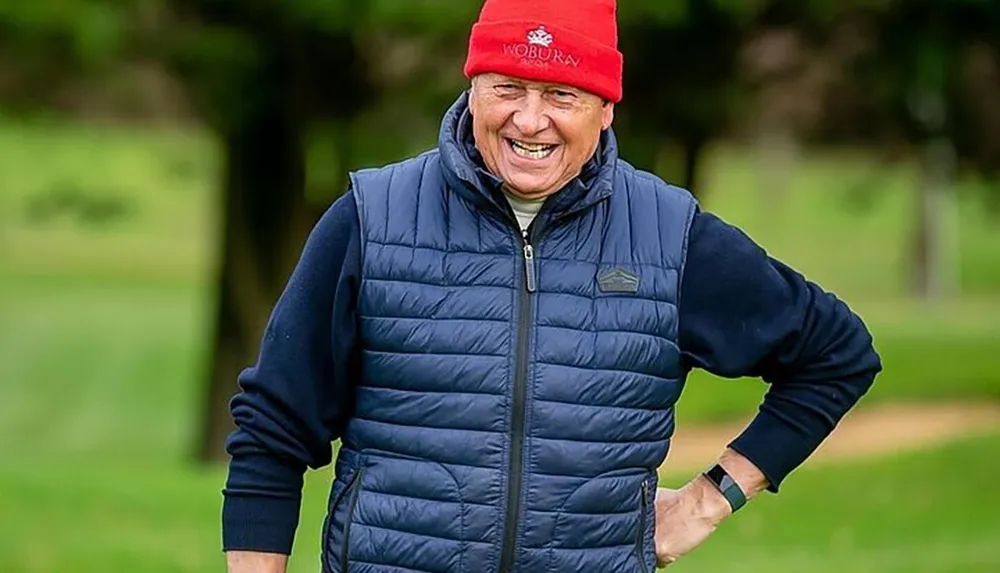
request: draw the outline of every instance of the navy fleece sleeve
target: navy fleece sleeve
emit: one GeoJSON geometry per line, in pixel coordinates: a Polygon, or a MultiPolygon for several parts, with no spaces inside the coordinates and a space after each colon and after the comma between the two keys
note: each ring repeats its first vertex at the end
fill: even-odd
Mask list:
{"type": "Polygon", "coordinates": [[[231,458],[222,515],[224,549],[290,554],[298,522],[303,475],[307,467],[318,468],[331,463],[331,442],[339,436],[346,419],[353,373],[357,371],[355,301],[360,272],[360,233],[356,206],[352,193],[346,194],[327,211],[310,234],[299,261],[275,307],[264,332],[257,363],[239,376],[241,391],[231,402],[231,411],[237,427],[225,444],[231,458]]]}
{"type": "Polygon", "coordinates": [[[845,304],[792,269],[773,258],[742,232],[709,213],[697,212],[689,236],[688,256],[681,291],[679,337],[682,354],[689,366],[701,368],[723,377],[757,376],[771,384],[755,419],[729,446],[755,464],[769,480],[771,490],[776,492],[783,479],[809,456],[832,431],[839,421],[870,387],[882,366],[865,325],[845,304]]]}

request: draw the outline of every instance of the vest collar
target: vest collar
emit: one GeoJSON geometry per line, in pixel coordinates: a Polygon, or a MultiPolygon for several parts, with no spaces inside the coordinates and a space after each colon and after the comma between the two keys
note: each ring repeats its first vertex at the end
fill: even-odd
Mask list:
{"type": "MultiPolygon", "coordinates": [[[[468,108],[468,91],[464,91],[450,108],[442,121],[438,145],[440,151],[444,176],[450,187],[466,199],[481,208],[509,217],[510,209],[501,189],[502,180],[488,171],[474,143],[472,131],[472,118],[468,108]]],[[[610,196],[613,190],[614,174],[618,156],[617,142],[613,132],[610,128],[602,133],[595,155],[586,163],[580,175],[569,182],[564,188],[547,199],[536,221],[535,226],[543,225],[551,220],[583,210],[610,196]]]]}

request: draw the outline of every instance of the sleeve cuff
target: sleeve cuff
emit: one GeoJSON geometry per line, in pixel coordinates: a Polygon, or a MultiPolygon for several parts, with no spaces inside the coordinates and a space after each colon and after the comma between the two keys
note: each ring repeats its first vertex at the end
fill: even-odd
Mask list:
{"type": "Polygon", "coordinates": [[[224,502],[222,516],[223,550],[254,551],[290,555],[299,518],[300,499],[295,499],[238,495],[227,495],[224,502]]]}
{"type": "Polygon", "coordinates": [[[790,426],[766,410],[762,410],[751,423],[728,447],[745,457],[763,473],[769,482],[768,490],[776,494],[782,481],[812,454],[819,444],[803,436],[790,426]]]}

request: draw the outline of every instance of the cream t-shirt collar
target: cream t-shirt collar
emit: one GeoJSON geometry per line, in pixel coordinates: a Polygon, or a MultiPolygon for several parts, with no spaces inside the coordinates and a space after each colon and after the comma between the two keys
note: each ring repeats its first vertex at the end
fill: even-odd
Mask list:
{"type": "Polygon", "coordinates": [[[504,194],[514,213],[522,230],[526,230],[541,209],[545,199],[544,197],[539,199],[526,199],[515,195],[504,190],[504,194]]]}

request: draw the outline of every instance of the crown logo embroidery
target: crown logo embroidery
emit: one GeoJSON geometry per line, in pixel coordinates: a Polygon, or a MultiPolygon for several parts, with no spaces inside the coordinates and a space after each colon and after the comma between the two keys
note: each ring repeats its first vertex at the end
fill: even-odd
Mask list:
{"type": "Polygon", "coordinates": [[[545,30],[544,26],[539,26],[539,28],[528,33],[527,38],[528,44],[533,45],[537,45],[545,47],[549,47],[553,40],[553,36],[545,30]]]}

